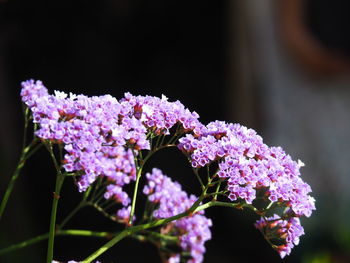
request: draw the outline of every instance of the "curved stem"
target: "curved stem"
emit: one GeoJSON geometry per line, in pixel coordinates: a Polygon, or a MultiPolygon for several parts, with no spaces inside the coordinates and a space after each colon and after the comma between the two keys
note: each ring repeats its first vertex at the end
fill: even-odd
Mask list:
{"type": "Polygon", "coordinates": [[[36,151],[37,153],[37,149],[38,151],[43,145],[44,144],[40,143],[35,146],[34,147],[35,143],[39,140],[35,139],[34,138],[31,148],[33,150],[28,151],[28,152],[25,157],[25,160],[29,159],[36,151]]]}
{"type": "MultiPolygon", "coordinates": [[[[94,191],[90,198],[89,198],[91,202],[98,203],[104,198],[104,194],[106,191],[105,186],[106,188],[106,186],[105,182],[103,182],[99,181],[95,187],[94,191]]],[[[88,199],[88,198],[89,197],[85,198],[88,199]]]]}
{"type": "Polygon", "coordinates": [[[144,165],[151,156],[158,151],[165,148],[173,147],[177,146],[174,144],[167,144],[160,146],[151,150],[142,161],[141,163],[143,167],[144,165]]]}
{"type": "Polygon", "coordinates": [[[89,205],[93,207],[94,208],[104,216],[109,219],[113,221],[117,221],[117,217],[112,215],[111,215],[105,211],[103,211],[105,210],[96,203],[92,202],[87,202],[86,205],[89,205]]]}
{"type": "Polygon", "coordinates": [[[38,149],[39,149],[40,145],[37,145],[35,148],[34,146],[37,141],[35,138],[28,146],[23,148],[18,164],[12,176],[1,202],[0,209],[0,221],[3,214],[7,204],[9,198],[12,192],[15,183],[21,171],[24,166],[27,159],[38,149]]]}
{"type": "Polygon", "coordinates": [[[2,249],[0,249],[0,255],[2,255],[18,249],[20,249],[30,245],[32,245],[48,238],[49,234],[48,233],[44,233],[46,234],[43,234],[25,241],[10,246],[2,249]]]}
{"type": "Polygon", "coordinates": [[[127,228],[121,232],[115,237],[108,242],[85,259],[86,260],[80,261],[83,263],[89,263],[105,252],[116,244],[121,240],[128,236],[129,236],[139,231],[158,226],[165,224],[172,221],[188,215],[188,214],[187,210],[186,212],[180,214],[169,218],[157,220],[150,223],[145,224],[131,227],[127,228]]]}
{"type": "Polygon", "coordinates": [[[140,233],[144,234],[143,233],[147,235],[151,236],[157,239],[160,239],[176,243],[179,242],[179,237],[177,236],[173,236],[161,234],[160,233],[148,230],[145,230],[140,233]]]}
{"type": "Polygon", "coordinates": [[[171,138],[170,139],[167,143],[168,144],[174,144],[183,134],[184,133],[179,133],[179,128],[178,130],[179,125],[177,128],[177,129],[173,137],[171,138]]]}
{"type": "MultiPolygon", "coordinates": [[[[137,170],[137,172],[133,196],[131,207],[130,215],[128,223],[130,225],[132,225],[132,221],[135,213],[135,209],[137,196],[139,182],[142,172],[142,170],[148,159],[156,152],[164,148],[172,147],[177,146],[173,144],[165,145],[159,145],[159,138],[164,135],[159,135],[155,148],[150,151],[145,158],[141,159],[141,160],[138,164],[137,159],[135,154],[133,151],[135,161],[135,165],[137,170]]],[[[163,143],[164,138],[164,136],[162,140],[163,143]]]]}
{"type": "Polygon", "coordinates": [[[106,251],[117,243],[124,238],[134,233],[135,232],[130,229],[132,228],[127,228],[121,232],[114,238],[108,242],[92,254],[84,260],[80,262],[83,263],[88,263],[90,262],[106,251]]]}
{"type": "Polygon", "coordinates": [[[48,141],[48,142],[44,144],[49,152],[52,160],[54,164],[55,168],[57,172],[57,174],[61,173],[61,168],[56,159],[55,154],[54,154],[52,145],[50,141],[48,141]]]}
{"type": "MultiPolygon", "coordinates": [[[[125,237],[131,235],[136,232],[141,231],[146,234],[150,234],[158,238],[165,239],[176,242],[178,238],[176,237],[168,236],[160,234],[159,233],[147,230],[147,229],[159,226],[188,215],[190,213],[187,211],[178,215],[177,215],[170,218],[154,221],[150,223],[137,226],[131,227],[119,233],[103,232],[99,232],[87,230],[72,229],[64,230],[57,230],[55,234],[57,236],[65,236],[63,235],[74,236],[96,237],[103,238],[111,238],[114,236],[124,234],[112,242],[104,245],[105,250],[103,252],[107,250],[111,244],[115,244],[125,237]]],[[[46,233],[30,239],[10,246],[2,249],[0,249],[0,255],[8,253],[15,250],[23,248],[27,246],[32,245],[48,238],[50,233],[46,233]]],[[[236,208],[240,208],[248,205],[246,204],[236,203],[214,202],[210,202],[197,207],[194,211],[194,213],[211,207],[218,206],[222,206],[236,208]]],[[[84,262],[90,262],[89,256],[84,262]]],[[[95,259],[98,255],[92,259],[91,260],[95,259]]]]}
{"type": "MultiPolygon", "coordinates": [[[[135,226],[131,226],[122,231],[116,236],[104,245],[87,257],[85,260],[81,261],[83,263],[89,263],[105,252],[110,248],[126,237],[132,235],[137,232],[143,230],[159,226],[192,214],[196,212],[207,208],[214,205],[204,206],[200,204],[206,196],[206,192],[211,185],[210,184],[212,180],[208,173],[208,183],[205,187],[202,182],[202,194],[194,204],[186,211],[177,215],[167,218],[161,219],[148,223],[140,225],[135,226]]],[[[135,211],[136,200],[139,181],[142,172],[142,168],[145,163],[151,156],[155,152],[159,149],[175,145],[169,145],[159,146],[159,138],[158,138],[155,149],[148,154],[141,162],[139,167],[137,162],[135,160],[135,164],[137,169],[137,173],[132,202],[131,210],[130,215],[129,221],[129,225],[131,225],[132,221],[135,211]]],[[[219,206],[221,202],[217,202],[219,206]]],[[[209,168],[207,168],[208,172],[209,174],[209,168]]]]}
{"type": "Polygon", "coordinates": [[[193,168],[192,166],[192,169],[198,180],[201,186],[202,190],[206,189],[205,188],[205,187],[202,180],[199,175],[198,170],[198,168],[193,168]]]}
{"type": "Polygon", "coordinates": [[[82,208],[87,205],[86,202],[82,201],[67,215],[67,216],[61,223],[58,227],[58,229],[62,229],[76,213],[82,208]]]}
{"type": "MultiPolygon", "coordinates": [[[[116,233],[104,232],[98,232],[87,230],[71,229],[67,229],[69,230],[57,230],[55,234],[57,236],[77,236],[92,237],[109,238],[113,237],[116,233]]],[[[10,246],[2,249],[0,249],[0,255],[2,255],[18,249],[19,249],[35,244],[48,238],[50,233],[46,233],[27,240],[10,246]]]]}
{"type": "Polygon", "coordinates": [[[254,211],[258,211],[254,206],[246,203],[231,203],[216,201],[212,201],[199,206],[193,211],[195,213],[199,211],[204,210],[210,207],[218,206],[229,207],[234,208],[241,209],[245,207],[249,208],[254,211]]]}
{"type": "Polygon", "coordinates": [[[160,142],[161,138],[162,137],[165,135],[161,134],[159,136],[158,134],[157,140],[155,145],[155,149],[156,149],[160,146],[160,142]]]}
{"type": "MultiPolygon", "coordinates": [[[[195,212],[196,212],[197,207],[198,209],[200,203],[203,199],[205,195],[205,190],[203,193],[193,205],[186,211],[177,215],[167,218],[156,220],[145,224],[134,226],[127,228],[121,232],[115,237],[100,248],[94,252],[84,260],[80,262],[85,263],[89,263],[105,252],[116,244],[121,240],[128,236],[129,236],[139,231],[144,230],[145,230],[166,224],[173,221],[189,215],[195,212]]],[[[201,210],[205,209],[204,206],[201,210]]]]}
{"type": "Polygon", "coordinates": [[[163,146],[158,146],[153,150],[149,152],[147,156],[143,159],[141,161],[139,166],[138,163],[136,160],[137,159],[135,155],[134,155],[136,170],[137,168],[137,172],[135,184],[132,201],[130,215],[128,223],[130,225],[132,225],[132,221],[135,213],[135,209],[137,197],[139,181],[141,177],[143,167],[147,161],[153,154],[159,150],[164,148],[176,146],[174,145],[161,145],[163,146]]]}

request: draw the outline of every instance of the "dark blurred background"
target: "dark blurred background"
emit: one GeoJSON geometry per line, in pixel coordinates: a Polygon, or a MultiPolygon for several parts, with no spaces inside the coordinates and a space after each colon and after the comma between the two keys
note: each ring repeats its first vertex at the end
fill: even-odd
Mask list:
{"type": "MultiPolygon", "coordinates": [[[[218,120],[241,123],[257,130],[268,145],[281,145],[295,160],[302,159],[307,165],[302,170],[303,178],[313,186],[317,209],[311,218],[303,220],[306,234],[290,256],[282,261],[253,226],[256,217],[248,212],[214,208],[205,212],[214,220],[213,239],[206,244],[207,251],[204,262],[272,262],[343,263],[350,262],[349,170],[350,150],[350,90],[349,69],[350,41],[348,12],[350,5],[348,1],[308,0],[263,1],[259,0],[187,1],[129,1],[125,0],[85,1],[36,1],[0,0],[0,109],[2,120],[0,131],[0,197],[2,197],[18,158],[21,146],[23,123],[19,93],[21,81],[31,78],[42,80],[51,93],[55,90],[90,95],[110,94],[118,98],[128,91],[135,94],[160,96],[164,94],[172,101],[179,100],[191,110],[198,112],[203,123],[218,120]]],[[[54,170],[46,153],[43,149],[29,161],[17,183],[0,226],[0,246],[4,247],[48,231],[54,179],[54,170]]],[[[156,166],[183,185],[185,190],[192,193],[198,193],[198,186],[181,152],[169,150],[156,155],[149,167],[156,166]]],[[[125,240],[100,258],[104,262],[160,262],[156,249],[151,245],[132,240],[125,240]]],[[[55,245],[55,259],[63,261],[85,258],[106,240],[57,237],[55,245]]],[[[84,208],[67,227],[114,231],[121,229],[93,210],[84,208]]],[[[44,262],[46,255],[46,241],[1,257],[0,262],[44,262]]],[[[66,182],[60,200],[58,222],[79,202],[79,195],[71,182],[66,182]]]]}

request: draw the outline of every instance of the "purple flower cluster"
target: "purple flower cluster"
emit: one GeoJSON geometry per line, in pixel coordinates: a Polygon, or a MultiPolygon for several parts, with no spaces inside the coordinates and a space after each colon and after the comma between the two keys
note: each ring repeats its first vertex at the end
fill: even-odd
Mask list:
{"type": "MultiPolygon", "coordinates": [[[[148,200],[151,202],[159,205],[157,209],[153,212],[153,216],[158,219],[165,218],[179,214],[189,209],[197,199],[194,195],[189,196],[182,189],[180,184],[172,181],[169,177],[165,176],[159,169],[154,168],[151,173],[147,173],[146,176],[148,181],[143,190],[144,194],[148,195],[148,200]]],[[[191,257],[187,262],[190,263],[197,263],[202,262],[205,250],[204,243],[211,238],[210,226],[212,226],[211,220],[205,217],[203,211],[184,218],[175,221],[162,228],[170,235],[180,236],[180,245],[182,250],[190,253],[191,257]]],[[[181,254],[171,255],[167,262],[171,263],[180,262],[181,254]]]]}
{"type": "Polygon", "coordinates": [[[299,244],[299,239],[301,235],[304,235],[304,230],[300,223],[300,219],[295,217],[291,217],[287,219],[281,219],[276,213],[274,216],[267,218],[262,218],[255,223],[255,227],[260,230],[268,241],[272,243],[274,249],[277,250],[282,259],[287,255],[289,255],[291,251],[294,246],[299,244]],[[278,240],[279,244],[273,244],[274,240],[278,240]]]}
{"type": "Polygon", "coordinates": [[[30,80],[21,84],[23,88],[21,94],[24,94],[23,100],[31,110],[33,115],[33,122],[40,125],[36,133],[39,138],[64,145],[66,153],[63,161],[66,172],[79,172],[81,176],[78,182],[79,191],[84,191],[95,181],[98,176],[105,176],[111,184],[107,188],[105,198],[113,198],[124,206],[131,202],[127,194],[121,188],[135,179],[135,169],[133,151],[123,146],[130,140],[134,140],[134,145],[144,148],[150,147],[143,141],[146,141],[145,128],[141,123],[137,124],[131,116],[125,116],[121,121],[118,116],[122,112],[122,108],[116,99],[108,95],[97,97],[88,97],[81,95],[67,94],[55,91],[55,95],[49,95],[40,81],[34,82],[30,80]],[[137,136],[133,136],[136,132],[141,134],[137,136]],[[134,131],[129,131],[131,126],[134,131]]]}
{"type": "Polygon", "coordinates": [[[273,202],[279,202],[287,206],[291,207],[295,214],[299,216],[310,216],[315,207],[314,200],[309,194],[311,190],[310,186],[301,180],[299,169],[303,164],[300,162],[296,162],[279,147],[269,147],[265,144],[260,136],[253,130],[237,124],[228,124],[224,122],[217,121],[208,124],[201,132],[200,136],[194,136],[189,134],[179,140],[179,147],[190,159],[193,167],[198,168],[209,164],[214,161],[218,161],[219,167],[217,174],[219,177],[227,180],[227,189],[229,192],[228,198],[232,201],[243,198],[250,205],[256,197],[256,192],[260,189],[267,189],[266,194],[267,198],[273,202]]]}
{"type": "MultiPolygon", "coordinates": [[[[270,147],[263,143],[263,139],[253,130],[237,124],[230,124],[220,121],[212,122],[205,126],[199,122],[197,113],[189,111],[178,101],[170,103],[166,97],[137,96],[127,93],[120,101],[109,95],[88,97],[55,91],[54,95],[50,95],[41,81],[30,80],[22,83],[21,99],[32,112],[33,121],[39,127],[34,134],[44,141],[62,145],[65,151],[63,166],[66,172],[72,172],[79,175],[78,184],[79,191],[84,191],[99,177],[103,177],[108,183],[103,197],[114,200],[123,207],[117,211],[117,217],[121,222],[128,223],[131,209],[129,197],[124,187],[136,179],[135,159],[139,159],[141,150],[155,150],[152,140],[156,137],[161,138],[166,135],[182,136],[177,146],[189,159],[193,168],[201,168],[216,162],[218,169],[215,176],[226,181],[227,197],[232,201],[242,201],[252,205],[258,195],[262,195],[266,202],[283,208],[288,207],[288,214],[281,219],[274,217],[258,221],[256,225],[264,234],[278,234],[284,243],[276,247],[282,257],[289,254],[292,247],[297,244],[303,231],[298,217],[305,216],[309,217],[315,208],[315,200],[309,195],[311,187],[301,179],[299,170],[303,163],[296,162],[279,147],[270,147]]],[[[152,216],[158,219],[170,217],[187,211],[193,204],[197,198],[184,192],[179,184],[173,181],[156,168],[150,173],[146,174],[147,182],[143,190],[150,202],[158,205],[152,216]]],[[[168,234],[180,237],[180,245],[183,251],[191,254],[189,263],[202,262],[205,250],[204,243],[211,238],[210,228],[211,220],[206,218],[203,211],[166,225],[168,234]]],[[[168,262],[180,262],[182,254],[168,255],[168,262]]]]}
{"type": "Polygon", "coordinates": [[[162,94],[162,98],[147,96],[134,96],[129,93],[125,93],[125,98],[121,100],[121,105],[134,109],[134,115],[136,118],[141,120],[147,129],[157,135],[162,134],[169,135],[169,130],[177,124],[180,124],[183,132],[193,131],[195,133],[199,132],[203,125],[198,121],[199,115],[195,112],[191,112],[185,108],[183,104],[178,101],[174,102],[169,102],[167,98],[162,94]]]}
{"type": "Polygon", "coordinates": [[[22,89],[21,94],[23,102],[31,109],[33,117],[33,122],[39,124],[39,128],[35,133],[39,138],[63,145],[66,152],[63,166],[67,172],[79,172],[81,176],[78,182],[79,191],[84,191],[95,181],[98,176],[105,176],[110,183],[105,194],[105,198],[113,198],[125,207],[117,213],[121,219],[125,219],[126,214],[130,200],[127,193],[123,190],[123,186],[135,180],[136,170],[133,156],[138,154],[138,150],[150,150],[150,142],[147,138],[148,134],[152,133],[156,135],[165,134],[177,123],[181,124],[182,131],[192,130],[199,126],[198,116],[195,112],[191,112],[178,101],[169,103],[166,97],[136,96],[126,93],[124,98],[120,101],[109,95],[88,97],[83,95],[66,94],[55,90],[55,95],[49,95],[41,81],[30,80],[22,83],[22,89]]]}
{"type": "Polygon", "coordinates": [[[44,97],[48,96],[48,92],[46,88],[41,81],[28,80],[29,81],[22,82],[22,89],[20,95],[22,97],[22,101],[31,109],[35,108],[36,104],[36,100],[42,97],[44,97]]]}

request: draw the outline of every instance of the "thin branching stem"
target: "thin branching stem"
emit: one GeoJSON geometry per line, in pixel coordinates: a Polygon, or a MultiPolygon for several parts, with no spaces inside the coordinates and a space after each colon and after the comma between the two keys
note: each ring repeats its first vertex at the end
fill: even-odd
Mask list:
{"type": "Polygon", "coordinates": [[[44,145],[46,145],[56,169],[56,177],[55,190],[53,194],[52,208],[51,213],[50,221],[49,236],[47,252],[47,263],[51,263],[53,259],[53,253],[55,234],[57,209],[60,196],[60,192],[65,178],[65,176],[61,171],[61,164],[58,163],[55,156],[51,142],[49,142],[44,145]]]}
{"type": "Polygon", "coordinates": [[[41,145],[35,145],[38,141],[35,137],[32,142],[27,146],[22,149],[22,152],[17,166],[11,177],[10,181],[3,197],[0,206],[0,221],[3,214],[10,196],[13,190],[14,185],[20,174],[27,160],[39,149],[41,145]]]}
{"type": "Polygon", "coordinates": [[[56,218],[58,203],[60,196],[60,191],[64,181],[65,177],[65,176],[60,173],[56,175],[56,180],[55,191],[53,194],[52,210],[51,211],[50,225],[49,236],[47,254],[47,263],[51,263],[53,259],[54,238],[55,238],[56,218]]]}
{"type": "Polygon", "coordinates": [[[99,212],[105,217],[113,221],[117,221],[117,218],[116,217],[111,215],[108,213],[101,207],[97,204],[93,202],[86,202],[86,205],[92,206],[94,208],[99,212]]]}
{"type": "Polygon", "coordinates": [[[87,206],[86,202],[83,200],[66,216],[66,217],[57,228],[58,229],[62,229],[76,213],[81,209],[86,206],[87,206]]]}
{"type": "Polygon", "coordinates": [[[204,184],[201,178],[200,177],[199,173],[198,172],[198,168],[194,168],[192,167],[193,172],[196,176],[197,179],[201,186],[201,189],[204,190],[205,188],[204,184]]]}
{"type": "MultiPolygon", "coordinates": [[[[73,229],[69,229],[65,230],[57,230],[55,234],[57,236],[77,236],[90,237],[107,238],[111,238],[117,234],[118,233],[103,232],[99,232],[87,230],[73,229]]],[[[16,244],[14,244],[2,249],[0,249],[0,255],[3,255],[11,252],[37,243],[44,240],[48,239],[50,233],[46,233],[35,237],[21,242],[16,244]]]]}
{"type": "Polygon", "coordinates": [[[129,227],[122,231],[116,236],[81,262],[84,263],[89,263],[91,262],[126,237],[134,234],[138,232],[146,230],[163,225],[178,219],[182,218],[210,207],[218,206],[222,206],[234,208],[241,208],[246,207],[257,210],[251,205],[244,203],[237,203],[215,202],[209,202],[205,204],[200,205],[205,196],[205,190],[195,203],[186,211],[177,215],[167,218],[156,220],[145,224],[134,226],[129,227]]]}
{"type": "Polygon", "coordinates": [[[136,181],[135,182],[134,191],[132,201],[130,215],[128,224],[131,225],[132,223],[135,211],[136,202],[137,198],[138,189],[139,181],[141,177],[142,169],[142,167],[137,167],[136,181]]]}

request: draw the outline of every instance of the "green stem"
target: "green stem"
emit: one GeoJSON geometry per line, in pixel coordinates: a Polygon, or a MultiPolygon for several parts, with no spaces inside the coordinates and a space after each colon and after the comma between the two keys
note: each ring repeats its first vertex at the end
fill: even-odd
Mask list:
{"type": "Polygon", "coordinates": [[[143,233],[150,236],[154,237],[154,238],[168,241],[176,243],[179,242],[179,237],[177,236],[173,236],[161,234],[160,233],[147,230],[145,230],[141,232],[143,233]]]}
{"type": "Polygon", "coordinates": [[[129,221],[129,225],[132,225],[133,215],[134,217],[136,203],[138,188],[139,182],[141,175],[142,171],[142,167],[139,167],[137,171],[136,180],[133,195],[132,203],[131,208],[129,221]]]}
{"type": "Polygon", "coordinates": [[[217,197],[218,195],[227,196],[227,192],[229,191],[225,190],[224,191],[209,193],[205,195],[205,199],[206,198],[213,196],[214,196],[212,200],[212,201],[216,201],[217,199],[217,197]]]}
{"type": "Polygon", "coordinates": [[[85,200],[86,200],[90,199],[91,201],[94,200],[97,189],[98,188],[101,186],[101,179],[102,181],[101,177],[98,177],[97,179],[92,186],[89,187],[87,191],[85,191],[83,198],[85,200]],[[90,189],[92,190],[89,190],[90,189]]]}
{"type": "Polygon", "coordinates": [[[110,238],[116,235],[118,233],[105,232],[101,232],[86,230],[74,229],[71,229],[67,230],[58,230],[56,234],[59,235],[78,236],[93,237],[106,238],[110,238]]]}
{"type": "Polygon", "coordinates": [[[166,144],[173,144],[184,134],[180,132],[179,129],[181,125],[179,123],[176,128],[176,130],[174,134],[166,144]]]}
{"type": "Polygon", "coordinates": [[[34,140],[33,147],[30,147],[33,149],[27,153],[25,159],[26,160],[30,158],[33,154],[43,146],[44,145],[40,143],[38,144],[34,147],[35,144],[37,140],[35,138],[34,140]]]}
{"type": "Polygon", "coordinates": [[[146,221],[148,217],[148,213],[152,213],[154,211],[150,211],[150,203],[147,197],[145,204],[145,206],[141,222],[146,221]]]}
{"type": "Polygon", "coordinates": [[[89,196],[91,192],[92,187],[90,185],[87,190],[84,192],[83,197],[83,201],[86,201],[89,196]]]}
{"type": "Polygon", "coordinates": [[[2,249],[0,249],[0,255],[2,255],[18,249],[20,249],[30,245],[32,245],[48,238],[49,234],[47,232],[46,234],[40,235],[36,237],[30,239],[10,246],[2,249]]]}
{"type": "MultiPolygon", "coordinates": [[[[222,180],[221,182],[221,179],[217,185],[215,192],[216,193],[213,198],[213,201],[216,201],[217,199],[218,194],[222,194],[219,192],[221,184],[222,180]]],[[[227,191],[223,191],[224,193],[227,191]]]]}
{"type": "Polygon", "coordinates": [[[192,212],[195,213],[199,211],[204,210],[210,207],[218,206],[235,208],[240,209],[244,208],[245,207],[249,208],[254,211],[256,212],[257,210],[254,206],[246,203],[231,203],[216,201],[212,201],[199,206],[192,212]]]}
{"type": "Polygon", "coordinates": [[[56,216],[58,203],[60,196],[60,192],[65,176],[63,175],[58,171],[57,177],[56,178],[56,182],[55,191],[53,194],[53,198],[51,215],[50,224],[49,236],[47,254],[47,263],[51,263],[53,259],[53,254],[54,242],[56,223],[56,216]]]}
{"type": "MultiPolygon", "coordinates": [[[[148,223],[140,225],[135,226],[131,226],[133,217],[135,212],[136,201],[137,197],[138,186],[142,171],[142,167],[151,155],[162,148],[168,147],[174,145],[168,145],[160,146],[159,143],[160,138],[158,138],[154,149],[150,151],[139,167],[138,164],[135,160],[135,164],[137,168],[137,172],[135,185],[134,189],[132,202],[130,215],[129,222],[130,227],[127,228],[121,232],[111,240],[90,255],[84,260],[80,262],[84,263],[88,263],[92,261],[126,237],[132,235],[137,232],[143,230],[159,226],[189,215],[197,211],[205,209],[205,206],[199,206],[200,204],[206,196],[206,193],[209,187],[212,180],[209,176],[207,186],[204,186],[202,181],[199,177],[198,172],[195,172],[201,183],[203,192],[197,201],[193,204],[191,208],[186,211],[182,213],[169,218],[162,219],[158,220],[148,223]],[[200,207],[204,207],[202,209],[196,210],[200,207]]],[[[208,170],[209,173],[209,167],[208,170]]]]}
{"type": "Polygon", "coordinates": [[[134,233],[135,232],[130,229],[132,228],[127,228],[121,232],[115,237],[100,248],[84,260],[80,262],[83,263],[89,263],[93,260],[97,258],[98,256],[102,254],[117,243],[124,238],[134,233]]]}
{"type": "Polygon", "coordinates": [[[167,136],[165,135],[163,135],[159,146],[158,147],[163,145],[165,137],[167,136]]]}
{"type": "Polygon", "coordinates": [[[7,204],[9,198],[12,192],[15,183],[21,171],[24,166],[27,159],[40,147],[36,147],[32,150],[33,147],[37,141],[34,139],[28,146],[23,148],[18,164],[12,176],[5,193],[1,202],[0,209],[0,221],[3,214],[7,204]]]}
{"type": "Polygon", "coordinates": [[[95,188],[93,195],[91,195],[91,197],[90,201],[96,203],[97,203],[104,197],[104,193],[106,192],[105,186],[106,184],[101,182],[101,184],[99,181],[95,188]]]}
{"type": "Polygon", "coordinates": [[[182,213],[172,217],[151,222],[146,224],[130,227],[122,231],[116,236],[100,248],[94,252],[84,260],[80,262],[83,263],[89,263],[105,252],[116,244],[121,240],[128,236],[129,236],[139,231],[144,230],[162,225],[168,223],[172,221],[189,215],[188,211],[182,213]]]}
{"type": "MultiPolygon", "coordinates": [[[[142,231],[143,233],[151,235],[158,238],[165,239],[171,241],[176,242],[178,238],[170,236],[163,235],[156,232],[145,230],[147,229],[159,226],[189,215],[188,211],[169,218],[158,220],[145,224],[128,228],[118,234],[109,232],[100,232],[85,230],[69,229],[71,230],[57,230],[55,234],[57,236],[62,236],[66,235],[71,236],[84,236],[89,237],[110,238],[114,236],[116,237],[105,244],[102,248],[98,250],[99,254],[97,256],[97,251],[89,257],[81,262],[90,262],[114,245],[124,238],[137,232],[142,231]]],[[[46,233],[25,241],[10,246],[2,249],[0,249],[0,255],[2,255],[18,249],[23,248],[27,246],[32,245],[46,239],[49,237],[49,233],[46,233]]],[[[220,206],[236,208],[239,208],[250,205],[238,203],[212,202],[210,202],[197,207],[194,209],[194,213],[209,208],[209,207],[220,206]]]]}
{"type": "Polygon", "coordinates": [[[202,180],[199,175],[198,170],[198,168],[192,168],[192,169],[198,180],[201,186],[202,190],[206,189],[205,188],[205,187],[202,180]]]}
{"type": "Polygon", "coordinates": [[[160,140],[163,135],[161,134],[159,135],[158,135],[156,143],[154,149],[151,150],[156,150],[159,146],[160,140]]]}
{"type": "Polygon", "coordinates": [[[208,183],[210,179],[210,183],[212,180],[210,174],[210,164],[208,164],[206,165],[207,175],[207,179],[208,183]]]}
{"type": "Polygon", "coordinates": [[[174,146],[176,146],[172,144],[170,145],[164,145],[160,146],[158,145],[159,141],[159,136],[156,145],[156,147],[148,153],[146,157],[140,161],[140,165],[137,161],[136,155],[134,153],[135,164],[137,171],[136,179],[134,189],[131,207],[130,215],[128,223],[130,225],[132,225],[132,222],[135,212],[136,203],[138,190],[139,181],[141,176],[143,167],[147,161],[153,154],[161,149],[174,146]]]}
{"type": "MultiPolygon", "coordinates": [[[[116,233],[104,232],[98,232],[86,230],[68,229],[70,230],[57,230],[55,234],[57,236],[79,236],[92,237],[109,238],[113,237],[116,233]]],[[[30,239],[10,246],[2,249],[0,249],[0,255],[3,255],[12,251],[26,247],[37,243],[48,238],[50,233],[46,233],[30,239]]]]}
{"type": "Polygon", "coordinates": [[[101,207],[96,203],[92,202],[87,202],[86,205],[89,205],[93,207],[94,208],[104,216],[109,219],[113,221],[117,221],[117,217],[109,214],[110,213],[108,213],[101,207]]]}
{"type": "Polygon", "coordinates": [[[141,162],[141,165],[144,166],[146,162],[147,162],[149,158],[153,156],[153,154],[154,154],[160,150],[166,148],[173,147],[177,146],[174,144],[165,144],[167,145],[163,145],[153,149],[150,151],[149,152],[146,156],[141,162]]]}
{"type": "Polygon", "coordinates": [[[51,142],[50,141],[46,143],[45,142],[45,146],[46,146],[48,151],[49,151],[51,158],[54,164],[55,168],[57,172],[58,173],[56,174],[61,173],[61,168],[58,163],[55,156],[51,142]]]}
{"type": "MultiPolygon", "coordinates": [[[[131,235],[139,231],[148,229],[163,225],[175,220],[176,220],[189,215],[195,212],[205,209],[205,208],[198,210],[200,202],[204,199],[205,191],[198,200],[194,203],[190,209],[184,212],[174,216],[167,218],[161,219],[148,223],[140,225],[129,227],[122,231],[115,237],[100,248],[94,252],[84,260],[80,262],[83,263],[89,263],[105,252],[116,244],[121,240],[126,237],[131,235]]],[[[200,206],[201,207],[204,205],[200,206]]]]}
{"type": "Polygon", "coordinates": [[[87,205],[84,201],[81,201],[67,216],[61,223],[58,227],[58,229],[62,229],[73,216],[82,208],[87,205]]]}
{"type": "Polygon", "coordinates": [[[28,121],[29,110],[27,106],[26,108],[22,103],[23,107],[25,107],[23,111],[24,115],[24,122],[23,133],[22,148],[25,148],[26,143],[27,139],[27,135],[28,121]]]}
{"type": "Polygon", "coordinates": [[[111,200],[109,199],[107,203],[103,204],[103,206],[102,206],[105,211],[109,210],[111,208],[116,205],[116,204],[115,200],[111,200]]]}
{"type": "Polygon", "coordinates": [[[272,206],[272,205],[276,204],[275,203],[271,201],[268,206],[267,206],[265,210],[269,210],[272,206]]]}

